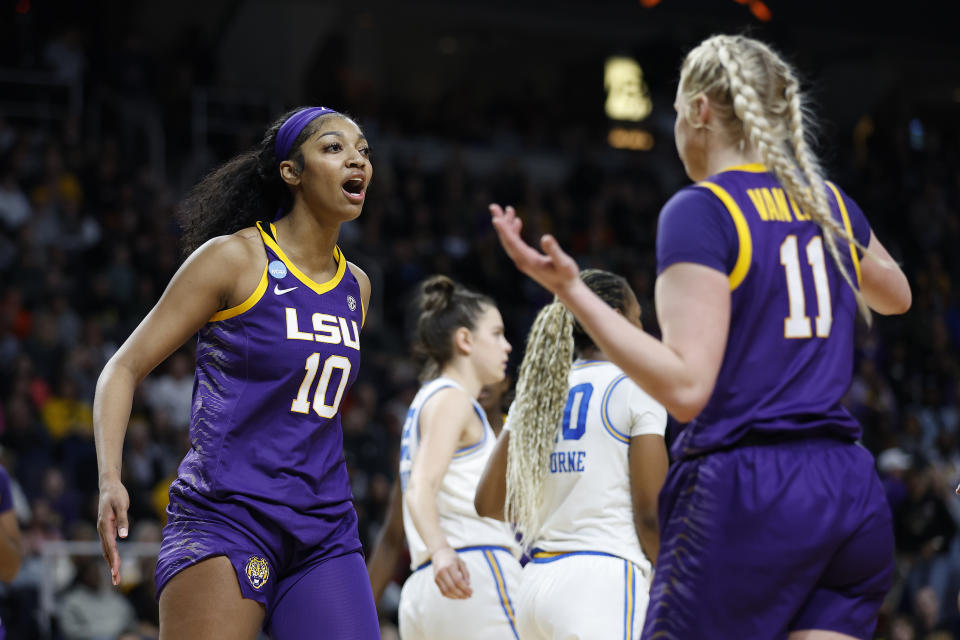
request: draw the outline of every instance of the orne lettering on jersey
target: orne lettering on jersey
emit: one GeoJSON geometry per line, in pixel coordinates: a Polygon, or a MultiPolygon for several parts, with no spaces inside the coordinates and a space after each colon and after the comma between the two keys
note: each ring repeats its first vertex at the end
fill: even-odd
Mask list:
{"type": "Polygon", "coordinates": [[[550,473],[582,473],[585,469],[585,460],[586,452],[581,450],[576,451],[564,451],[551,453],[550,458],[550,473]]]}
{"type": "Polygon", "coordinates": [[[775,222],[791,222],[795,219],[801,221],[811,220],[810,215],[804,212],[792,197],[787,195],[782,188],[764,188],[747,189],[747,193],[762,221],[775,222]]]}
{"type": "Polygon", "coordinates": [[[313,332],[301,331],[298,316],[297,308],[286,307],[286,320],[287,339],[296,340],[313,341],[336,345],[341,343],[348,347],[359,351],[360,347],[359,336],[359,329],[355,320],[348,321],[342,317],[329,314],[317,313],[312,314],[312,324],[313,332]]]}

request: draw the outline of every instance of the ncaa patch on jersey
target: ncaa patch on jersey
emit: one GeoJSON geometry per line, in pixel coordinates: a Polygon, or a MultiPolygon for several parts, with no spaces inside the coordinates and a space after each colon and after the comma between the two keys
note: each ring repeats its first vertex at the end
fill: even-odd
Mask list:
{"type": "Polygon", "coordinates": [[[285,277],[289,271],[286,266],[281,260],[275,260],[270,262],[268,266],[268,270],[269,274],[275,278],[279,279],[285,277]]]}
{"type": "Polygon", "coordinates": [[[269,565],[266,559],[260,556],[250,556],[245,567],[245,573],[248,580],[252,587],[257,590],[261,589],[264,584],[268,581],[270,574],[270,570],[269,565]]]}
{"type": "Polygon", "coordinates": [[[357,303],[355,298],[351,295],[347,295],[346,299],[348,307],[350,311],[354,311],[357,307],[357,303]]]}

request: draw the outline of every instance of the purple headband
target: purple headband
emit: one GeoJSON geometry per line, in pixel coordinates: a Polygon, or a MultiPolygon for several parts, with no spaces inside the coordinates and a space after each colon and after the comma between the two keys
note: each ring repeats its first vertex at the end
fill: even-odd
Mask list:
{"type": "Polygon", "coordinates": [[[325,107],[307,107],[293,114],[282,124],[278,132],[275,145],[276,159],[277,164],[286,159],[295,140],[306,126],[313,120],[322,115],[339,112],[325,107]]]}

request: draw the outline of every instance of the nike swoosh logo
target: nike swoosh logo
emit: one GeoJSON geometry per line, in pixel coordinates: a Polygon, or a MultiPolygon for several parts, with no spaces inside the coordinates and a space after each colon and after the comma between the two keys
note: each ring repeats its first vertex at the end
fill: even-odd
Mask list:
{"type": "Polygon", "coordinates": [[[298,288],[297,286],[285,289],[280,289],[279,284],[275,284],[274,293],[277,295],[283,295],[292,291],[298,288]]]}

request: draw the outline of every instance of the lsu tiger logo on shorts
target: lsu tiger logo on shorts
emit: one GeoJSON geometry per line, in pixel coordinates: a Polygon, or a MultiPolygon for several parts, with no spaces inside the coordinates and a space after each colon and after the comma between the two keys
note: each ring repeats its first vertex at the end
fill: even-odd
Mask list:
{"type": "Polygon", "coordinates": [[[258,590],[269,580],[270,570],[267,560],[260,556],[251,556],[248,560],[245,567],[245,572],[249,582],[254,589],[258,590]]]}

